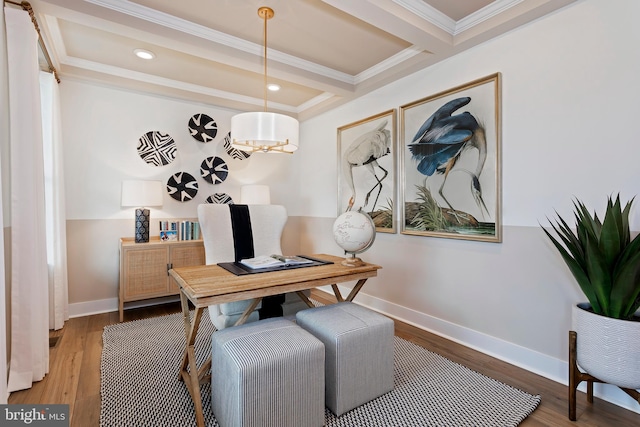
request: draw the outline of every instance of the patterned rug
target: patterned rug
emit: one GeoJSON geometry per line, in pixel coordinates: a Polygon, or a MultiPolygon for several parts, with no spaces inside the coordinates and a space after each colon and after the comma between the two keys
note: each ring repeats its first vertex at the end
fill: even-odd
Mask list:
{"type": "MultiPolygon", "coordinates": [[[[352,427],[475,426],[516,426],[538,407],[541,396],[534,396],[482,375],[405,340],[395,337],[394,390],[339,417],[326,410],[324,423],[329,427],[352,427]]],[[[181,313],[166,316],[106,326],[103,335],[103,349],[101,361],[101,406],[100,423],[101,427],[196,426],[192,401],[184,383],[178,380],[178,369],[184,347],[185,338],[181,313]]],[[[210,350],[210,337],[214,329],[205,311],[196,343],[196,353],[200,364],[206,359],[210,350]]],[[[211,409],[211,390],[209,384],[201,388],[205,422],[208,427],[219,427],[211,409]]]]}

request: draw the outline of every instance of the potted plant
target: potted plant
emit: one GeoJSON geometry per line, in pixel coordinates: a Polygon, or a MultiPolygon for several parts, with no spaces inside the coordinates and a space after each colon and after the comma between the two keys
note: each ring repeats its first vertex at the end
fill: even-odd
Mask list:
{"type": "Polygon", "coordinates": [[[578,200],[574,200],[576,228],[574,232],[558,214],[556,222],[549,221],[558,238],[554,237],[548,230],[543,230],[558,250],[588,300],[573,307],[573,327],[577,334],[577,364],[599,380],[625,388],[640,389],[640,319],[636,314],[640,304],[640,234],[631,239],[629,217],[633,199],[622,208],[619,194],[614,201],[609,197],[602,223],[595,212],[591,215],[583,203],[578,200]]]}

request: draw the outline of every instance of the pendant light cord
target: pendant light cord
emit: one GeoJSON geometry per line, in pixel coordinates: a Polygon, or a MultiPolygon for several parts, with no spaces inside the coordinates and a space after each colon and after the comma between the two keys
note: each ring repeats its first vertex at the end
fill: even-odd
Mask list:
{"type": "Polygon", "coordinates": [[[267,88],[267,21],[269,17],[267,12],[263,13],[264,23],[264,32],[263,36],[264,40],[264,83],[263,87],[264,99],[264,112],[267,112],[267,97],[268,93],[267,88]]]}

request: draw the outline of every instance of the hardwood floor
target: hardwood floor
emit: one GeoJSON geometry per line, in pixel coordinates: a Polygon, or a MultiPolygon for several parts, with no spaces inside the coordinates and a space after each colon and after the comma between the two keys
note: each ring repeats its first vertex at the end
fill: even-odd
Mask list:
{"type": "MultiPolygon", "coordinates": [[[[70,319],[62,330],[49,333],[52,339],[58,338],[57,343],[50,350],[50,372],[43,380],[35,384],[31,389],[12,393],[8,403],[47,404],[61,403],[70,405],[71,426],[80,427],[99,426],[100,408],[100,362],[102,346],[102,329],[107,325],[118,323],[118,312],[113,312],[91,316],[70,319]]],[[[540,406],[520,425],[524,427],[553,426],[606,427],[640,426],[640,415],[596,398],[593,405],[589,404],[584,393],[578,392],[577,422],[568,420],[567,387],[555,382],[409,325],[396,321],[396,335],[415,343],[471,369],[532,394],[540,394],[542,398],[540,406]]],[[[125,311],[124,321],[128,321],[180,312],[180,307],[177,302],[163,305],[125,311]]],[[[329,302],[328,294],[314,291],[313,297],[323,302],[329,302]]]]}

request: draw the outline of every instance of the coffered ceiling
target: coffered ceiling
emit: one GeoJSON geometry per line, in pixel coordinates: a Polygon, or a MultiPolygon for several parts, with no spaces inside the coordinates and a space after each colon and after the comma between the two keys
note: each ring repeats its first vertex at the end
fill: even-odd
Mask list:
{"type": "Polygon", "coordinates": [[[276,14],[267,24],[268,81],[281,85],[279,92],[268,92],[268,109],[304,120],[379,87],[559,9],[574,0],[181,0],[35,0],[30,2],[36,14],[47,48],[62,79],[81,79],[160,95],[192,100],[245,111],[262,110],[264,102],[263,23],[257,12],[260,6],[270,6],[276,14]],[[150,50],[156,55],[153,60],[141,60],[134,55],[134,49],[150,50]]]}

